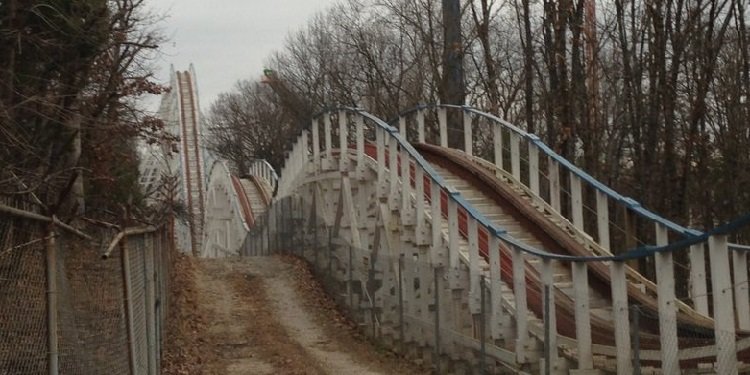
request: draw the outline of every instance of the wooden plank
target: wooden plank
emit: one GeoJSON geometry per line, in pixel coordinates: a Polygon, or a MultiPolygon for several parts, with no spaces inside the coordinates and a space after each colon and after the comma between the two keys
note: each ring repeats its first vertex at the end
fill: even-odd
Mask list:
{"type": "Polygon", "coordinates": [[[584,262],[575,262],[571,264],[573,281],[574,293],[576,334],[578,353],[578,369],[584,370],[593,369],[592,342],[591,334],[590,309],[590,302],[587,264],[584,262]]]}
{"type": "Polygon", "coordinates": [[[463,111],[463,117],[464,137],[465,153],[470,156],[473,155],[473,137],[472,133],[473,129],[472,122],[472,117],[471,113],[467,111],[463,111]]]}
{"type": "Polygon", "coordinates": [[[732,295],[732,283],[730,275],[727,235],[709,237],[709,247],[714,314],[714,324],[716,347],[716,371],[720,374],[738,374],[735,336],[734,305],[732,295]]]}
{"type": "Polygon", "coordinates": [[[748,277],[747,254],[745,251],[732,251],[733,260],[734,290],[734,298],[736,305],[737,324],[740,330],[750,330],[750,304],[748,290],[748,277]]]}
{"type": "Polygon", "coordinates": [[[438,115],[439,124],[440,142],[440,147],[448,147],[448,140],[447,119],[447,115],[446,108],[441,107],[437,109],[438,115]]]}
{"type": "Polygon", "coordinates": [[[601,247],[611,253],[610,242],[609,219],[608,198],[606,194],[600,190],[596,190],[597,218],[598,242],[601,247]]]}
{"type": "MultiPolygon", "coordinates": [[[[676,303],[674,271],[672,252],[662,252],[655,255],[658,298],[659,329],[662,358],[662,373],[666,375],[680,375],[678,355],[677,324],[676,314],[677,310],[676,303]]],[[[657,246],[663,246],[668,244],[667,228],[656,222],[656,238],[657,246]]]]}
{"type": "Polygon", "coordinates": [[[613,316],[615,332],[616,358],[617,360],[617,375],[629,375],[633,374],[632,352],[631,346],[629,312],[627,289],[627,284],[625,272],[626,265],[622,262],[612,262],[610,265],[610,272],[613,316]]]}
{"type": "Polygon", "coordinates": [[[570,172],[570,186],[571,196],[572,218],[574,227],[585,233],[584,228],[583,208],[582,193],[581,179],[576,175],[570,172]]]}
{"type": "Polygon", "coordinates": [[[511,245],[512,249],[513,288],[516,307],[516,312],[515,316],[516,324],[516,347],[517,363],[526,363],[528,359],[526,352],[528,348],[529,340],[529,335],[527,322],[528,318],[527,295],[526,291],[525,264],[522,252],[516,247],[511,245]]]}
{"type": "Polygon", "coordinates": [[[705,259],[705,244],[697,244],[690,247],[689,253],[690,265],[690,284],[691,296],[694,308],[697,312],[707,316],[709,316],[707,283],[705,259]]]}

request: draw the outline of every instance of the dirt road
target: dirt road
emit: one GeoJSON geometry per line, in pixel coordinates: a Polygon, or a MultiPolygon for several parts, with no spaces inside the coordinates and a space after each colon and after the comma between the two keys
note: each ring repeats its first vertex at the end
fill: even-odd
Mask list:
{"type": "Polygon", "coordinates": [[[183,346],[197,340],[197,349],[203,357],[200,363],[185,371],[209,374],[416,374],[424,372],[389,353],[378,350],[349,330],[345,320],[332,309],[330,300],[326,301],[317,285],[300,262],[289,258],[271,257],[190,260],[193,264],[194,293],[184,299],[196,301],[191,305],[198,317],[201,323],[184,333],[192,338],[182,338],[183,346]]]}

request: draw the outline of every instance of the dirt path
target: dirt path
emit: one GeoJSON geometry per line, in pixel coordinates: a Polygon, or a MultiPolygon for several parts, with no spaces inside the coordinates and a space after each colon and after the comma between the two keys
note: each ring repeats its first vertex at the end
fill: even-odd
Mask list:
{"type": "Polygon", "coordinates": [[[201,350],[206,352],[206,362],[200,365],[203,374],[413,374],[422,372],[387,353],[376,350],[363,340],[354,338],[345,331],[339,332],[342,326],[341,317],[330,313],[330,302],[319,303],[321,292],[310,293],[311,285],[316,283],[306,280],[297,261],[276,257],[254,257],[256,258],[205,259],[195,260],[195,304],[205,322],[199,335],[201,350]]]}

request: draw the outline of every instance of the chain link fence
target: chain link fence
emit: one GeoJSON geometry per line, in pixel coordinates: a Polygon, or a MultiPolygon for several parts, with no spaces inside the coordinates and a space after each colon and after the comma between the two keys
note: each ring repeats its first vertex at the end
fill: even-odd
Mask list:
{"type": "Polygon", "coordinates": [[[169,269],[173,249],[171,238],[165,230],[151,227],[120,231],[113,227],[90,226],[82,233],[52,219],[0,205],[0,375],[33,374],[158,374],[166,315],[169,269]]]}

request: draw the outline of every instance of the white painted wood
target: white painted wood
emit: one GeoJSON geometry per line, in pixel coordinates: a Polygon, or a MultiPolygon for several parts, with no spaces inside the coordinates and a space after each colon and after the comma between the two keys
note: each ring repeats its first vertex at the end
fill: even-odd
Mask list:
{"type": "Polygon", "coordinates": [[[607,195],[603,192],[597,189],[596,191],[597,217],[598,242],[600,246],[611,253],[610,243],[609,222],[608,199],[607,195]]]}
{"type": "Polygon", "coordinates": [[[537,146],[533,143],[529,143],[529,186],[531,190],[534,195],[533,199],[536,201],[540,195],[539,170],[539,150],[537,146]]]}
{"type": "Polygon", "coordinates": [[[588,276],[587,265],[585,262],[573,262],[571,265],[573,278],[575,311],[576,337],[578,352],[578,369],[586,370],[593,369],[592,345],[590,315],[590,302],[588,276]]]}
{"type": "Polygon", "coordinates": [[[503,164],[502,141],[502,127],[498,124],[492,124],[493,133],[494,155],[495,161],[495,165],[498,166],[502,170],[504,170],[503,164]]]}
{"type": "Polygon", "coordinates": [[[407,118],[404,116],[400,116],[399,119],[399,132],[401,136],[402,136],[404,140],[408,141],[407,134],[406,123],[407,125],[407,118]]]}
{"type": "Polygon", "coordinates": [[[698,312],[707,316],[709,316],[707,283],[705,259],[705,244],[697,244],[690,247],[689,253],[690,263],[690,284],[691,296],[694,308],[698,312]]]}
{"type": "Polygon", "coordinates": [[[709,249],[713,297],[715,338],[716,342],[716,371],[720,374],[738,374],[735,336],[734,305],[732,295],[727,236],[722,234],[721,236],[710,236],[709,241],[709,249]]]}
{"type": "Polygon", "coordinates": [[[389,146],[388,152],[389,162],[389,179],[390,185],[389,192],[389,208],[395,211],[398,207],[399,197],[400,197],[398,184],[399,180],[398,175],[398,146],[397,139],[389,134],[386,135],[389,146]]]}
{"type": "Polygon", "coordinates": [[[528,312],[525,273],[525,264],[522,252],[516,247],[511,245],[512,249],[513,288],[516,307],[515,322],[516,320],[516,345],[515,349],[518,363],[527,363],[527,356],[526,352],[529,344],[529,335],[527,321],[528,312]]]}
{"type": "Polygon", "coordinates": [[[469,279],[470,283],[469,287],[470,291],[469,307],[471,314],[479,314],[481,311],[481,298],[480,279],[481,273],[479,266],[480,258],[479,254],[478,231],[478,227],[476,219],[467,215],[467,224],[469,248],[469,279]]]}
{"type": "MultiPolygon", "coordinates": [[[[655,255],[657,285],[660,340],[661,345],[662,371],[664,375],[680,375],[678,356],[677,325],[676,315],[677,309],[675,291],[675,284],[672,252],[662,252],[655,255]]],[[[656,222],[656,238],[657,246],[663,246],[668,245],[667,228],[656,222]]]]}
{"type": "Polygon", "coordinates": [[[459,267],[459,238],[460,240],[458,217],[458,206],[456,202],[452,197],[449,191],[448,202],[448,212],[449,234],[448,238],[449,240],[449,249],[448,253],[449,259],[449,265],[451,269],[455,269],[459,267]]]}
{"type": "Polygon", "coordinates": [[[431,200],[430,205],[431,217],[432,247],[432,262],[437,266],[445,266],[445,254],[443,245],[441,228],[443,219],[440,202],[441,192],[440,186],[433,180],[430,180],[430,192],[431,200]]]}
{"type": "Polygon", "coordinates": [[[553,210],[559,213],[561,212],[560,205],[560,183],[559,164],[553,158],[549,157],[548,160],[548,174],[550,189],[550,204],[553,210]]]}
{"type": "Polygon", "coordinates": [[[584,232],[583,203],[582,200],[582,191],[581,180],[578,176],[573,173],[570,173],[570,188],[571,196],[572,218],[575,229],[576,228],[583,232],[584,232]]]}
{"type": "Polygon", "coordinates": [[[736,314],[738,326],[740,330],[750,330],[750,294],[748,294],[748,277],[747,254],[745,251],[732,251],[733,262],[734,288],[734,298],[736,306],[736,314]]]}
{"type": "Polygon", "coordinates": [[[317,118],[312,121],[312,127],[313,159],[316,167],[319,171],[321,167],[320,162],[320,150],[319,127],[319,121],[317,118]]]}
{"type": "Polygon", "coordinates": [[[424,109],[419,109],[417,112],[418,137],[418,142],[421,143],[425,143],[425,128],[424,109]]]}
{"type": "Polygon", "coordinates": [[[339,128],[339,148],[340,152],[339,165],[339,170],[344,171],[348,170],[348,165],[349,159],[347,155],[348,153],[348,117],[346,112],[342,110],[338,112],[339,128]]]}
{"type": "Polygon", "coordinates": [[[625,269],[626,266],[624,262],[610,262],[610,269],[613,317],[615,332],[615,342],[617,350],[616,358],[617,362],[617,375],[629,375],[633,374],[632,351],[631,346],[629,313],[626,276],[625,269]]]}
{"type": "Polygon", "coordinates": [[[472,117],[471,113],[467,111],[463,111],[464,140],[465,150],[466,154],[470,156],[473,155],[473,137],[472,133],[473,129],[472,121],[472,117]]]}
{"type": "Polygon", "coordinates": [[[410,157],[406,149],[402,149],[400,155],[400,165],[401,173],[400,171],[401,185],[401,221],[402,225],[413,225],[413,212],[412,214],[413,207],[411,203],[411,198],[412,188],[410,176],[410,157]]]}
{"type": "Polygon", "coordinates": [[[384,198],[387,196],[385,172],[386,160],[386,150],[387,146],[385,130],[377,126],[375,132],[376,136],[377,178],[377,194],[379,198],[384,198]]]}
{"type": "MultiPolygon", "coordinates": [[[[558,362],[557,337],[556,319],[555,298],[553,278],[553,260],[549,259],[542,259],[542,282],[548,289],[549,293],[543,293],[543,298],[549,301],[549,312],[548,316],[544,316],[545,321],[548,321],[550,333],[547,343],[551,349],[550,352],[550,361],[553,366],[558,362]]],[[[542,306],[544,306],[545,300],[542,301],[542,306]]]]}
{"type": "Polygon", "coordinates": [[[425,202],[424,179],[424,169],[416,163],[414,163],[415,175],[415,193],[416,205],[415,209],[416,237],[417,245],[426,245],[428,242],[424,232],[425,222],[425,202]]]}
{"type": "Polygon", "coordinates": [[[447,117],[447,113],[446,108],[441,107],[437,109],[439,125],[440,141],[440,147],[448,147],[448,136],[447,117]]]}
{"type": "Polygon", "coordinates": [[[353,200],[350,178],[346,175],[342,175],[341,188],[343,201],[344,209],[348,216],[350,233],[351,245],[356,249],[362,249],[362,241],[360,237],[359,228],[357,218],[356,206],[353,200]]]}
{"type": "Polygon", "coordinates": [[[490,289],[490,336],[495,340],[508,339],[503,336],[503,324],[504,312],[502,306],[502,290],[501,267],[501,255],[499,247],[500,242],[498,237],[494,234],[489,234],[489,245],[490,289]]]}
{"type": "MultiPolygon", "coordinates": [[[[327,113],[323,115],[324,121],[324,137],[325,145],[324,143],[325,151],[325,157],[329,163],[332,157],[332,144],[331,123],[330,114],[327,113]]],[[[325,166],[324,169],[328,169],[325,166]]]]}
{"type": "Polygon", "coordinates": [[[365,175],[365,148],[364,125],[364,119],[361,115],[357,114],[355,117],[356,135],[356,146],[357,152],[356,156],[357,164],[357,176],[359,179],[363,179],[365,175]]]}
{"type": "Polygon", "coordinates": [[[512,174],[517,181],[521,181],[521,173],[520,164],[521,160],[520,149],[520,137],[518,133],[510,131],[511,160],[512,174]]]}

